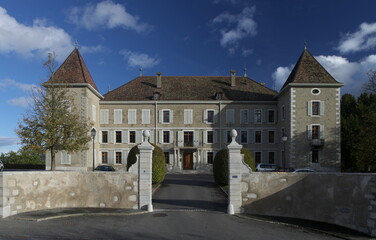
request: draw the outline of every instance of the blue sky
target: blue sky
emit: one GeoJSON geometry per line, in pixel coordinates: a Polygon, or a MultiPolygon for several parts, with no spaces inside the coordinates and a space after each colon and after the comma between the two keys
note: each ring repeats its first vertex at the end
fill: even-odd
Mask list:
{"type": "Polygon", "coordinates": [[[74,48],[76,41],[93,78],[102,94],[131,80],[139,75],[139,66],[142,65],[142,75],[155,75],[157,71],[167,76],[195,75],[200,76],[213,75],[217,76],[228,75],[231,69],[237,70],[237,75],[243,75],[246,64],[248,77],[259,82],[265,82],[268,87],[279,90],[303,50],[305,40],[308,49],[337,80],[345,84],[341,93],[359,94],[367,72],[372,69],[376,70],[376,0],[353,1],[345,0],[257,0],[253,1],[231,0],[117,0],[97,1],[75,0],[54,1],[46,0],[22,0],[8,1],[0,0],[0,108],[2,115],[0,119],[0,153],[19,149],[15,132],[18,122],[27,111],[31,89],[47,79],[47,74],[43,67],[48,52],[55,51],[60,64],[74,48]]]}

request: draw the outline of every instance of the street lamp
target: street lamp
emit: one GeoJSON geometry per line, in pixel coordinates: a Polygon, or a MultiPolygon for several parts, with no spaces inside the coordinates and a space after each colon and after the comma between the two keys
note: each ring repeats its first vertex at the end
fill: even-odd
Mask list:
{"type": "Polygon", "coordinates": [[[91,133],[91,135],[93,139],[93,172],[95,168],[95,146],[94,144],[95,140],[96,132],[95,128],[92,128],[91,133]]]}
{"type": "Polygon", "coordinates": [[[285,145],[286,146],[287,137],[288,136],[284,135],[282,136],[282,140],[284,144],[284,148],[283,161],[283,166],[285,172],[286,170],[286,149],[285,145]]]}

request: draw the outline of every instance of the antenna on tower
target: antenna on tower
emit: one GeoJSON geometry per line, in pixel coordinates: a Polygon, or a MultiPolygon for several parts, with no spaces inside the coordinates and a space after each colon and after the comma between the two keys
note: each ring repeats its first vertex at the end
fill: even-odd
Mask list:
{"type": "Polygon", "coordinates": [[[244,65],[244,77],[247,77],[247,70],[245,62],[244,65]]]}
{"type": "Polygon", "coordinates": [[[140,65],[139,71],[139,75],[141,78],[143,74],[142,71],[142,66],[140,65]]]}
{"type": "Polygon", "coordinates": [[[75,48],[78,49],[78,41],[76,39],[75,44],[75,48]]]}
{"type": "Polygon", "coordinates": [[[307,41],[304,41],[304,50],[307,50],[307,41]]]}

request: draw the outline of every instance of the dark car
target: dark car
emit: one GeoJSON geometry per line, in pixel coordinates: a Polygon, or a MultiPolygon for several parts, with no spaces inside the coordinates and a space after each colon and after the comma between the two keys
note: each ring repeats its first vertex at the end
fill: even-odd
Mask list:
{"type": "Polygon", "coordinates": [[[115,170],[112,166],[108,165],[100,165],[96,167],[95,170],[98,171],[115,171],[115,170]]]}
{"type": "Polygon", "coordinates": [[[293,172],[296,170],[292,167],[284,167],[286,168],[282,167],[278,167],[276,170],[276,172],[293,172]]]}

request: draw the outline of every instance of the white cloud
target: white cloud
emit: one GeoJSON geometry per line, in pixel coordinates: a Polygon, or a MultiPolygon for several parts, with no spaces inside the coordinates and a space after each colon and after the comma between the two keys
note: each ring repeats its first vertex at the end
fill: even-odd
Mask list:
{"type": "Polygon", "coordinates": [[[220,25],[219,31],[221,35],[220,44],[222,47],[229,48],[236,48],[241,40],[248,37],[254,37],[257,33],[257,23],[253,19],[254,14],[256,10],[255,6],[251,7],[245,7],[240,14],[235,14],[223,13],[214,18],[211,22],[215,25],[220,25]]]}
{"type": "Polygon", "coordinates": [[[20,23],[14,18],[7,13],[6,9],[0,7],[0,53],[4,53],[15,52],[23,56],[33,56],[36,54],[46,57],[48,52],[55,51],[58,57],[61,56],[66,56],[73,48],[73,47],[70,35],[66,33],[63,29],[51,26],[47,26],[45,20],[37,19],[34,20],[33,25],[29,26],[20,23]]]}
{"type": "Polygon", "coordinates": [[[12,79],[7,78],[5,79],[0,79],[0,90],[4,90],[15,89],[15,88],[21,90],[25,92],[28,92],[38,87],[34,84],[30,84],[20,83],[12,79]]]}
{"type": "Polygon", "coordinates": [[[252,49],[242,49],[242,56],[246,56],[244,57],[251,55],[252,54],[254,50],[252,49]]]}
{"type": "Polygon", "coordinates": [[[341,53],[345,53],[358,52],[358,51],[374,49],[376,46],[376,23],[363,23],[359,26],[359,30],[353,33],[348,33],[344,35],[342,39],[341,39],[337,48],[341,53]]]}
{"type": "Polygon", "coordinates": [[[119,54],[123,55],[127,62],[130,67],[137,67],[141,66],[144,68],[150,68],[155,66],[159,64],[160,62],[160,60],[158,58],[149,56],[148,54],[141,53],[124,50],[123,50],[119,52],[121,53],[119,54]]]}
{"type": "Polygon", "coordinates": [[[105,47],[104,47],[101,45],[98,45],[94,46],[83,46],[79,48],[81,53],[94,53],[101,52],[105,51],[105,47]]]}
{"type": "Polygon", "coordinates": [[[12,146],[17,144],[18,139],[16,137],[12,137],[0,136],[0,147],[8,146],[12,146]]]}
{"type": "Polygon", "coordinates": [[[71,23],[75,24],[88,30],[93,30],[99,27],[113,29],[113,28],[122,27],[126,29],[130,29],[134,30],[138,32],[143,32],[148,30],[152,27],[150,25],[139,21],[139,18],[128,13],[123,5],[115,3],[109,0],[108,0],[95,4],[97,5],[89,4],[84,7],[76,7],[72,8],[69,14],[68,19],[71,23]]]}
{"type": "Polygon", "coordinates": [[[16,106],[26,108],[30,106],[30,102],[33,100],[30,98],[24,97],[20,97],[18,98],[14,98],[7,101],[7,103],[13,106],[16,106]]]}
{"type": "MultiPolygon", "coordinates": [[[[366,73],[371,70],[375,69],[376,63],[376,55],[370,55],[358,61],[351,62],[346,58],[339,56],[331,55],[333,56],[325,56],[321,55],[315,57],[326,70],[338,81],[345,85],[341,90],[341,92],[346,93],[350,93],[356,96],[359,95],[365,82],[367,81],[367,77],[366,73]]],[[[290,73],[293,67],[291,64],[290,67],[278,67],[271,76],[276,82],[277,91],[283,85],[290,73]]]]}

